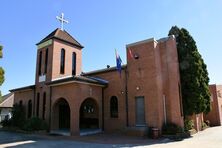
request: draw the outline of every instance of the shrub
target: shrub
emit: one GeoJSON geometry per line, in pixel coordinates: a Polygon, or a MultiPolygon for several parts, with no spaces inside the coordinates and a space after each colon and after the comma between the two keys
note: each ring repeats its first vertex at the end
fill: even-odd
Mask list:
{"type": "Polygon", "coordinates": [[[185,131],[188,131],[194,128],[194,124],[193,120],[191,120],[185,119],[184,123],[184,127],[185,131]]]}
{"type": "Polygon", "coordinates": [[[48,127],[47,123],[43,120],[36,117],[32,117],[32,118],[27,120],[23,127],[23,130],[29,131],[33,131],[46,130],[48,129],[48,127]]]}
{"type": "Polygon", "coordinates": [[[21,105],[16,104],[13,106],[12,113],[12,119],[11,117],[12,122],[12,126],[20,128],[22,128],[26,120],[25,119],[25,111],[23,106],[21,105]]]}
{"type": "Polygon", "coordinates": [[[211,121],[207,120],[205,122],[207,126],[210,126],[210,122],[211,121]]]}
{"type": "Polygon", "coordinates": [[[10,119],[4,119],[1,123],[2,126],[4,127],[8,127],[12,126],[12,120],[10,119]]]}
{"type": "Polygon", "coordinates": [[[203,131],[205,129],[208,127],[206,123],[204,122],[203,121],[201,125],[203,131]]]}
{"type": "Polygon", "coordinates": [[[13,127],[22,128],[25,122],[25,114],[24,107],[20,105],[16,104],[13,106],[12,113],[12,117],[10,120],[9,118],[5,118],[1,123],[3,127],[13,127]]]}
{"type": "Polygon", "coordinates": [[[173,123],[168,123],[164,125],[163,124],[162,130],[163,134],[169,135],[173,135],[177,133],[182,133],[183,132],[183,128],[173,123]]]}

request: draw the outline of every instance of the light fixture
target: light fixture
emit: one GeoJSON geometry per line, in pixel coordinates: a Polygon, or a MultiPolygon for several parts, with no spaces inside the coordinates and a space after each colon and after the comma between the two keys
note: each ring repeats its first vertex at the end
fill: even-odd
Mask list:
{"type": "Polygon", "coordinates": [[[139,59],[139,55],[137,53],[135,54],[134,55],[134,59],[139,59]]]}
{"type": "Polygon", "coordinates": [[[138,85],[136,88],[137,91],[141,89],[140,88],[138,85]]]}

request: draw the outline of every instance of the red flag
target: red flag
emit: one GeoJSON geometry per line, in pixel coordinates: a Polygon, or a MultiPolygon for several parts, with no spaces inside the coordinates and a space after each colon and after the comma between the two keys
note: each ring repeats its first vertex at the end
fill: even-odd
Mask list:
{"type": "Polygon", "coordinates": [[[133,59],[133,54],[131,50],[132,49],[128,49],[127,54],[128,55],[128,59],[133,59]]]}

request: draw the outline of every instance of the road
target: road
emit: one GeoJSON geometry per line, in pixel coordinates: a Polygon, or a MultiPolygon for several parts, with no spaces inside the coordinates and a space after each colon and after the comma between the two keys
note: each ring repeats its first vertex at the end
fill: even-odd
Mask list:
{"type": "MultiPolygon", "coordinates": [[[[150,148],[222,148],[222,127],[212,127],[200,132],[196,134],[192,137],[181,141],[176,141],[176,142],[166,139],[154,140],[150,140],[144,139],[145,143],[143,142],[138,142],[137,144],[133,144],[130,142],[134,139],[130,138],[129,143],[119,144],[115,144],[115,138],[121,141],[121,137],[113,138],[113,144],[111,139],[108,144],[104,139],[103,140],[104,136],[102,137],[101,135],[101,142],[98,142],[99,137],[95,137],[97,138],[97,142],[91,142],[87,140],[87,138],[81,140],[81,141],[77,138],[78,139],[63,138],[50,136],[32,135],[28,134],[14,133],[10,132],[0,131],[0,147],[6,147],[29,148],[33,148],[37,147],[46,148],[61,148],[59,147],[66,148],[76,147],[83,148],[118,148],[125,147],[123,148],[130,147],[141,148],[145,147],[150,148]]],[[[123,141],[126,140],[127,139],[123,139],[123,141]]]]}

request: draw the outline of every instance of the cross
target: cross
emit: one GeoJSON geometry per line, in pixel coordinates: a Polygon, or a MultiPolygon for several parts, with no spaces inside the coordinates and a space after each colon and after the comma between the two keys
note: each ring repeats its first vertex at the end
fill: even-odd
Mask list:
{"type": "Polygon", "coordinates": [[[66,19],[65,21],[64,14],[65,13],[61,13],[61,14],[60,18],[59,16],[55,16],[57,17],[55,18],[61,22],[61,30],[64,30],[64,26],[63,28],[64,23],[69,23],[66,19]]]}

